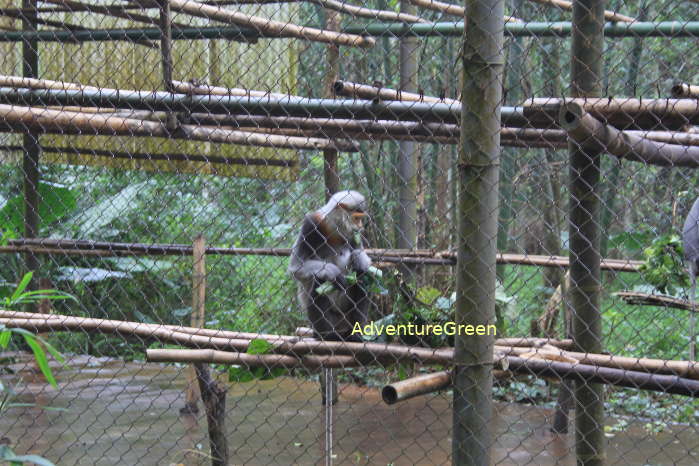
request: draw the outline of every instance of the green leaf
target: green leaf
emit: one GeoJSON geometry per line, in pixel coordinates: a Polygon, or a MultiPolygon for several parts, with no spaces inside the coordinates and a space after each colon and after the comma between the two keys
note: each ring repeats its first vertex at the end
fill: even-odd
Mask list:
{"type": "Polygon", "coordinates": [[[7,348],[8,345],[11,337],[12,332],[9,330],[3,330],[0,334],[0,347],[3,348],[7,348]]]}
{"type": "Polygon", "coordinates": [[[247,368],[239,366],[231,366],[228,370],[228,378],[229,382],[235,382],[242,383],[251,381],[255,379],[255,377],[247,368]]]}
{"type": "Polygon", "coordinates": [[[30,337],[24,335],[25,340],[32,350],[38,366],[44,376],[52,387],[57,388],[57,383],[48,364],[48,361],[44,350],[40,344],[33,335],[30,337]]]}
{"type": "Polygon", "coordinates": [[[274,346],[266,340],[260,339],[252,339],[250,342],[246,352],[248,354],[258,355],[270,353],[274,346]]]}
{"type": "Polygon", "coordinates": [[[25,274],[20,282],[17,286],[14,292],[10,298],[11,301],[14,302],[20,297],[30,282],[34,273],[30,271],[25,274]]]}
{"type": "MultiPolygon", "coordinates": [[[[40,222],[39,227],[40,230],[52,223],[62,218],[75,209],[77,205],[77,201],[78,191],[46,182],[40,182],[37,188],[39,196],[39,202],[38,213],[40,222]]],[[[19,236],[24,232],[24,200],[23,193],[8,200],[0,210],[0,223],[8,230],[19,236]]]]}

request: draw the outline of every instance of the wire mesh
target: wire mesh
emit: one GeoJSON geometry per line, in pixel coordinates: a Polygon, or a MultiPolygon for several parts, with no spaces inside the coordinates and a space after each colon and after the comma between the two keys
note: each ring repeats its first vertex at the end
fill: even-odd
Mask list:
{"type": "Polygon", "coordinates": [[[697,267],[696,168],[699,164],[698,12],[694,1],[470,0],[459,5],[431,0],[366,1],[171,0],[110,2],[9,0],[0,4],[0,403],[0,461],[36,454],[55,464],[609,464],[696,464],[697,438],[694,283],[697,267]],[[46,381],[46,366],[17,329],[28,330],[58,350],[66,362],[47,356],[57,386],[46,381]]]}

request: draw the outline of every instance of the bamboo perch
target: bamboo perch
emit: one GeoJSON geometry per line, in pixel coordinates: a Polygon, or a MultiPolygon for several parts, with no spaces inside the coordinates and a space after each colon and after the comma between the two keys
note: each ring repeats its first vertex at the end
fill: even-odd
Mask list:
{"type": "Polygon", "coordinates": [[[310,3],[316,4],[328,9],[358,17],[370,18],[385,21],[391,21],[411,23],[426,23],[427,21],[416,16],[404,13],[398,13],[390,11],[371,9],[369,8],[352,5],[343,1],[331,0],[309,0],[310,3]]]}
{"type": "MultiPolygon", "coordinates": [[[[192,246],[182,244],[153,244],[102,242],[79,240],[38,238],[34,239],[20,239],[10,240],[8,246],[0,246],[0,252],[17,252],[28,251],[42,254],[44,248],[50,249],[49,254],[57,250],[61,254],[79,254],[101,251],[117,256],[140,255],[192,255],[192,246]]],[[[377,261],[398,263],[403,262],[439,265],[453,265],[456,260],[455,253],[451,251],[372,249],[366,249],[367,253],[377,261]]],[[[528,255],[499,253],[497,259],[499,263],[566,268],[569,263],[567,257],[557,256],[528,255]]],[[[286,257],[292,251],[288,248],[240,248],[208,247],[205,253],[213,255],[260,255],[286,257]]],[[[643,262],[630,260],[606,258],[602,262],[602,269],[606,270],[636,272],[643,262]]]]}
{"type": "Polygon", "coordinates": [[[632,291],[622,291],[613,294],[622,299],[629,304],[665,307],[680,309],[692,312],[696,312],[695,308],[690,301],[672,297],[670,296],[657,295],[632,291]]]}
{"type": "MultiPolygon", "coordinates": [[[[261,32],[279,37],[295,38],[328,43],[333,43],[338,45],[357,46],[366,48],[374,46],[375,42],[373,38],[357,35],[324,30],[277,21],[257,16],[249,15],[239,12],[205,4],[192,0],[169,0],[170,6],[172,10],[193,16],[254,29],[261,32]]],[[[137,0],[133,2],[145,6],[154,4],[149,0],[137,0]]]]}
{"type": "Polygon", "coordinates": [[[690,396],[695,397],[699,396],[699,381],[672,375],[663,375],[582,364],[574,364],[534,359],[526,359],[510,356],[508,360],[508,370],[516,373],[544,377],[552,377],[560,379],[570,379],[588,383],[599,383],[624,387],[690,396]]]}
{"type": "MultiPolygon", "coordinates": [[[[121,7],[117,6],[106,6],[87,4],[71,0],[44,0],[44,2],[62,6],[68,12],[86,12],[130,20],[134,22],[154,25],[159,26],[159,19],[128,11],[121,7]]],[[[173,26],[184,28],[190,26],[182,23],[172,22],[173,26]]]]}
{"type": "Polygon", "coordinates": [[[334,92],[339,95],[361,99],[372,100],[376,99],[394,101],[404,101],[427,102],[441,103],[461,105],[459,100],[424,95],[365,84],[356,83],[348,81],[338,80],[333,85],[334,92]]]}
{"type": "Polygon", "coordinates": [[[699,98],[699,86],[686,83],[675,83],[671,88],[671,95],[676,98],[692,98],[696,99],[699,98]]]}
{"type": "Polygon", "coordinates": [[[298,358],[292,356],[275,354],[255,355],[243,353],[222,351],[210,349],[147,349],[146,357],[149,362],[176,362],[230,364],[252,367],[281,368],[296,368],[300,367],[310,369],[325,367],[330,368],[358,367],[364,365],[353,356],[340,355],[328,356],[315,356],[311,355],[298,358]]]}
{"type": "Polygon", "coordinates": [[[452,375],[450,371],[441,371],[410,378],[384,386],[381,391],[381,395],[384,402],[389,405],[418,396],[442,390],[451,386],[452,382],[452,375]]]}
{"type": "Polygon", "coordinates": [[[233,96],[268,97],[278,99],[289,98],[290,94],[277,93],[255,90],[236,88],[228,88],[208,85],[208,84],[188,82],[173,80],[173,88],[176,92],[193,95],[210,95],[233,96]]]}
{"type": "MultiPolygon", "coordinates": [[[[435,0],[409,0],[410,3],[416,6],[444,13],[449,15],[458,16],[463,18],[465,15],[465,8],[458,5],[443,2],[435,0]]],[[[504,21],[506,22],[520,22],[523,20],[509,16],[505,16],[504,21]]]]}
{"type": "Polygon", "coordinates": [[[522,108],[524,118],[529,121],[530,125],[541,128],[547,128],[559,125],[560,109],[567,104],[577,104],[594,117],[619,129],[643,129],[684,130],[689,124],[699,124],[699,100],[691,99],[644,99],[622,98],[546,98],[527,99],[522,108]]]}
{"type": "MultiPolygon", "coordinates": [[[[573,11],[573,6],[572,2],[565,0],[529,0],[536,3],[556,7],[563,10],[568,11],[573,11]]],[[[608,21],[613,22],[625,22],[632,23],[636,21],[636,19],[611,11],[605,10],[604,14],[604,18],[608,21]]]]}
{"type": "Polygon", "coordinates": [[[57,81],[44,79],[37,79],[24,77],[4,75],[0,75],[0,86],[19,88],[42,89],[71,90],[91,90],[96,91],[100,88],[92,86],[85,86],[80,84],[61,81],[57,81]]]}
{"type": "MultiPolygon", "coordinates": [[[[267,340],[273,347],[274,355],[268,355],[271,359],[262,361],[277,364],[292,364],[291,359],[270,357],[283,356],[296,360],[314,355],[347,356],[351,358],[341,358],[331,363],[329,359],[307,359],[308,364],[335,364],[339,367],[355,364],[391,363],[410,359],[429,364],[450,364],[453,360],[453,348],[428,348],[376,343],[356,343],[299,339],[293,336],[260,334],[219,330],[75,317],[56,314],[39,314],[0,310],[0,322],[10,328],[22,328],[32,331],[76,331],[108,333],[145,338],[164,342],[215,350],[225,349],[240,352],[246,351],[252,338],[267,340]],[[33,317],[25,318],[28,314],[33,317]]],[[[582,363],[617,369],[644,371],[650,373],[680,374],[699,379],[699,369],[695,362],[626,357],[565,351],[558,349],[559,355],[577,360],[582,363]]],[[[497,357],[506,367],[511,355],[520,355],[537,351],[533,347],[544,344],[549,345],[551,349],[541,349],[542,353],[552,351],[553,346],[570,347],[570,340],[557,340],[537,338],[507,338],[495,340],[497,357]]],[[[220,362],[207,358],[216,352],[190,362],[220,362]]],[[[248,355],[235,360],[253,364],[255,359],[245,359],[248,355]]],[[[225,356],[232,359],[239,356],[225,356]]]]}
{"type": "Polygon", "coordinates": [[[663,166],[699,167],[699,148],[695,147],[666,144],[653,141],[620,131],[609,125],[604,124],[585,111],[579,103],[571,102],[561,107],[560,124],[567,131],[571,139],[581,146],[591,150],[602,151],[623,159],[642,162],[648,164],[663,166]]]}
{"type": "Polygon", "coordinates": [[[323,139],[274,135],[191,125],[179,125],[175,131],[170,131],[164,123],[117,117],[103,114],[88,114],[0,104],[0,129],[15,131],[25,131],[29,128],[50,134],[74,134],[83,135],[87,134],[116,136],[121,135],[137,137],[160,137],[253,146],[319,150],[326,148],[333,148],[344,151],[358,151],[357,146],[347,141],[331,141],[323,139]]]}

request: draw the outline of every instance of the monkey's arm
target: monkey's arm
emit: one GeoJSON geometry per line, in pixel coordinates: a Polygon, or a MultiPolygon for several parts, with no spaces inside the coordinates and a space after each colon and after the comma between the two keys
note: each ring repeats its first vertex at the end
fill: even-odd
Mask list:
{"type": "Polygon", "coordinates": [[[307,215],[304,221],[298,238],[292,250],[290,264],[288,270],[298,281],[308,281],[314,279],[321,281],[340,282],[343,280],[342,271],[336,265],[321,258],[318,253],[327,240],[326,239],[311,215],[307,215]]]}
{"type": "Polygon", "coordinates": [[[370,258],[363,249],[354,249],[351,253],[351,260],[352,268],[357,271],[363,273],[367,272],[372,263],[370,258]]]}

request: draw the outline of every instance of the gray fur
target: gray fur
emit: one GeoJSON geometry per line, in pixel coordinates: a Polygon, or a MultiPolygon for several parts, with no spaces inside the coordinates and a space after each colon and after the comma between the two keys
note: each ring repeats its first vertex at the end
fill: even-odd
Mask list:
{"type": "Polygon", "coordinates": [[[359,228],[352,223],[349,212],[338,205],[342,204],[351,211],[365,212],[365,198],[357,191],[342,191],[333,195],[326,205],[305,217],[298,237],[294,245],[288,270],[298,282],[298,296],[301,306],[306,310],[311,324],[317,336],[324,339],[338,340],[357,339],[350,336],[355,323],[366,324],[370,302],[366,290],[359,284],[349,286],[346,282],[345,276],[354,270],[359,274],[366,272],[371,264],[371,260],[363,249],[361,242],[357,245],[353,239],[359,228]],[[335,289],[324,295],[320,295],[314,290],[324,282],[334,283],[335,289]],[[326,229],[337,237],[335,245],[325,234],[326,229]]]}

